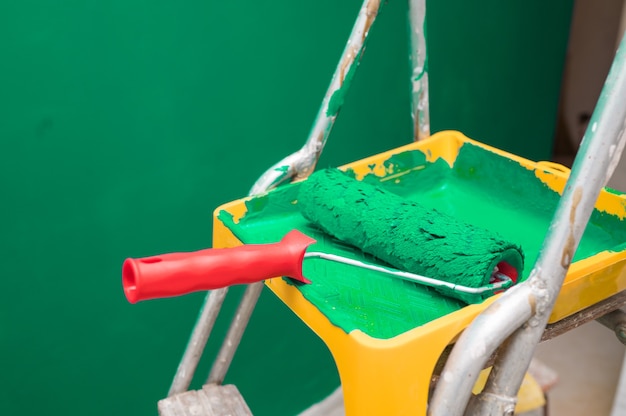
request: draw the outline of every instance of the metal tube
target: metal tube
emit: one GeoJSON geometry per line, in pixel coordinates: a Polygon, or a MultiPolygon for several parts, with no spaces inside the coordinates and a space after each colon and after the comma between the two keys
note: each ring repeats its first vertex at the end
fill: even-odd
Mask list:
{"type": "MultiPolygon", "coordinates": [[[[265,172],[252,187],[250,194],[255,195],[265,192],[292,178],[301,179],[308,177],[314,170],[343,102],[344,97],[351,84],[352,78],[360,60],[368,33],[379,11],[381,4],[380,0],[365,0],[353,27],[352,31],[317,115],[311,131],[305,145],[297,152],[288,156],[265,172]]],[[[222,382],[233,358],[263,287],[263,282],[248,286],[226,337],[210,372],[207,383],[218,383],[222,382]]]]}
{"type": "Polygon", "coordinates": [[[537,344],[544,330],[568,269],[601,189],[608,181],[619,161],[626,141],[626,107],[624,100],[626,96],[626,36],[622,41],[589,124],[569,178],[544,242],[542,249],[528,280],[520,285],[525,291],[510,291],[485,310],[464,332],[457,343],[444,369],[450,375],[447,379],[442,377],[433,397],[430,415],[461,415],[466,408],[477,373],[473,372],[477,364],[473,353],[477,348],[481,349],[480,359],[493,353],[498,346],[483,351],[485,337],[502,338],[493,334],[495,324],[504,321],[514,328],[520,327],[513,322],[520,320],[517,315],[527,313],[527,306],[520,307],[519,297],[532,307],[532,316],[524,326],[517,330],[499,354],[484,391],[472,403],[466,414],[494,415],[512,414],[516,396],[537,344]]]}
{"type": "Polygon", "coordinates": [[[444,287],[459,292],[470,294],[481,294],[487,292],[493,292],[497,290],[509,287],[513,282],[509,277],[501,273],[496,273],[494,276],[500,280],[490,283],[485,286],[477,287],[470,287],[449,282],[395,269],[361,261],[329,253],[319,252],[307,252],[304,257],[307,258],[318,258],[378,272],[383,274],[390,275],[409,281],[414,282],[431,287],[444,287]]]}
{"type": "Polygon", "coordinates": [[[537,300],[537,313],[524,328],[517,332],[497,359],[484,391],[470,414],[481,415],[499,411],[507,406],[508,399],[515,399],[535,349],[540,340],[570,264],[577,248],[602,187],[606,185],[619,161],[626,139],[626,73],[626,36],[617,53],[584,137],[582,145],[575,161],[567,184],[535,267],[536,272],[529,281],[537,300]]]}
{"type": "MultiPolygon", "coordinates": [[[[293,178],[301,179],[307,177],[313,172],[341,106],[363,51],[366,38],[381,6],[380,0],[365,0],[361,8],[348,41],[332,79],[305,145],[298,151],[288,156],[267,170],[256,182],[250,190],[249,195],[261,194],[293,178]]],[[[219,289],[208,294],[170,389],[170,395],[186,390],[190,384],[220,308],[228,289],[219,289]],[[223,297],[219,303],[210,300],[219,296],[223,297]],[[220,293],[213,295],[215,291],[220,293]]],[[[246,291],[209,376],[209,380],[223,380],[260,294],[263,283],[249,285],[246,291]]]]}
{"type": "Polygon", "coordinates": [[[426,0],[409,0],[410,59],[411,67],[411,114],[413,122],[413,126],[414,140],[422,140],[430,136],[429,101],[428,68],[426,37],[426,0]]]}
{"type": "Polygon", "coordinates": [[[264,284],[263,282],[258,282],[247,286],[242,299],[237,310],[228,332],[223,342],[217,357],[214,362],[207,380],[206,384],[215,383],[220,385],[223,381],[242,338],[253,311],[262,291],[264,284]]]}
{"type": "Polygon", "coordinates": [[[363,52],[368,33],[381,7],[381,0],[365,0],[362,5],[349,38],[339,61],[305,144],[300,150],[286,157],[266,171],[253,186],[250,193],[257,194],[286,182],[293,178],[298,179],[306,178],[313,172],[342,105],[363,52]]]}
{"type": "Polygon", "coordinates": [[[199,361],[229,288],[227,288],[210,291],[206,296],[195,326],[169,390],[168,397],[181,393],[187,390],[192,380],[199,361]]]}
{"type": "Polygon", "coordinates": [[[476,317],[474,321],[459,338],[452,351],[441,374],[429,407],[428,415],[435,416],[458,416],[462,414],[469,400],[472,389],[480,372],[494,352],[517,328],[525,323],[534,314],[533,305],[528,301],[531,291],[527,285],[521,284],[510,289],[482,313],[476,317]]]}

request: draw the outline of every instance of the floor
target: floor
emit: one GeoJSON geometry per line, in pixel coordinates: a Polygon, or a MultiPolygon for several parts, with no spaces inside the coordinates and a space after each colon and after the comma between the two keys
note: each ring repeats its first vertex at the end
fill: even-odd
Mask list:
{"type": "MultiPolygon", "coordinates": [[[[538,346],[536,355],[538,359],[556,372],[558,376],[558,380],[555,386],[548,394],[548,411],[550,416],[559,416],[563,415],[574,416],[590,415],[599,416],[610,416],[621,371],[624,354],[624,346],[618,341],[613,332],[596,322],[591,322],[552,340],[544,342],[538,346]]],[[[623,412],[614,415],[626,415],[626,408],[622,408],[623,412]]]]}

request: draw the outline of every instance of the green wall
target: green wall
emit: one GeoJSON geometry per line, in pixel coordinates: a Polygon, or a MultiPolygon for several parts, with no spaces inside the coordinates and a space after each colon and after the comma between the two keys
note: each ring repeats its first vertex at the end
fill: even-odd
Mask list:
{"type": "Polygon", "coordinates": [[[428,15],[429,57],[432,91],[430,105],[434,130],[447,129],[461,130],[468,136],[533,160],[548,160],[552,154],[552,145],[556,124],[560,87],[574,0],[532,1],[510,1],[488,0],[472,2],[462,0],[428,1],[428,15]]]}
{"type": "MultiPolygon", "coordinates": [[[[276,2],[63,1],[24,0],[0,3],[0,274],[3,286],[0,308],[0,403],[7,414],[120,415],[155,415],[157,399],[164,398],[196,317],[203,294],[128,305],[121,290],[120,269],[124,257],[198,249],[211,245],[211,213],[216,206],[245,195],[256,178],[270,165],[299,148],[305,138],[360,5],[359,1],[276,2]]],[[[429,33],[431,45],[432,97],[433,129],[465,128],[470,136],[537,157],[549,156],[570,7],[553,5],[544,13],[538,0],[504,7],[495,2],[477,11],[457,1],[429,3],[429,33]],[[549,22],[529,35],[529,17],[549,22]]],[[[324,345],[271,295],[264,293],[226,381],[237,383],[256,415],[292,414],[331,391],[338,383],[335,367],[324,345]]],[[[335,166],[409,142],[405,2],[390,1],[372,30],[372,40],[319,166],[335,166]]],[[[193,387],[200,386],[241,291],[236,287],[228,299],[193,387]]]]}

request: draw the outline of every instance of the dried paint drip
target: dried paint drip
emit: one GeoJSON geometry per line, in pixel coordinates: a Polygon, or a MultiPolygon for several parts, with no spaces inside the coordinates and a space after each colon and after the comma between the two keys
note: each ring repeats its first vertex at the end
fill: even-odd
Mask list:
{"type": "MultiPolygon", "coordinates": [[[[522,273],[524,256],[521,247],[505,240],[491,231],[462,222],[451,216],[404,198],[375,185],[355,180],[337,169],[326,169],[316,173],[301,185],[298,200],[298,205],[304,217],[328,234],[367,253],[372,255],[398,269],[469,287],[480,287],[488,284],[496,267],[505,268],[508,275],[515,278],[522,273]]],[[[444,288],[437,288],[442,293],[468,303],[472,300],[465,294],[444,288]]]]}

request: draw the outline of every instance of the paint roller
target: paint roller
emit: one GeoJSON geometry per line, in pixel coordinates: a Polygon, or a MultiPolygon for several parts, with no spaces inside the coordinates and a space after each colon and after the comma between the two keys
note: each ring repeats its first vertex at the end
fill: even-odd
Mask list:
{"type": "Polygon", "coordinates": [[[376,185],[357,180],[338,169],[327,169],[315,173],[302,184],[298,196],[298,204],[304,217],[328,234],[381,260],[394,268],[414,274],[425,276],[447,284],[431,285],[444,294],[472,304],[493,294],[491,290],[483,290],[495,282],[510,280],[514,283],[523,269],[524,257],[521,247],[506,240],[494,232],[459,220],[452,216],[405,198],[376,185]]]}
{"type": "Polygon", "coordinates": [[[125,294],[129,302],[182,295],[197,291],[205,291],[238,284],[247,284],[278,276],[286,276],[302,283],[311,283],[302,273],[302,263],[305,258],[315,257],[376,271],[434,288],[446,295],[471,303],[478,302],[512,285],[523,268],[523,255],[519,247],[486,230],[460,222],[452,217],[425,207],[376,186],[356,180],[336,169],[327,169],[314,174],[301,185],[298,201],[303,216],[326,233],[379,259],[388,265],[369,263],[327,253],[305,251],[315,240],[296,230],[289,232],[280,242],[271,244],[254,244],[224,249],[208,249],[187,253],[174,253],[137,259],[127,258],[122,267],[122,281],[125,294]]]}

